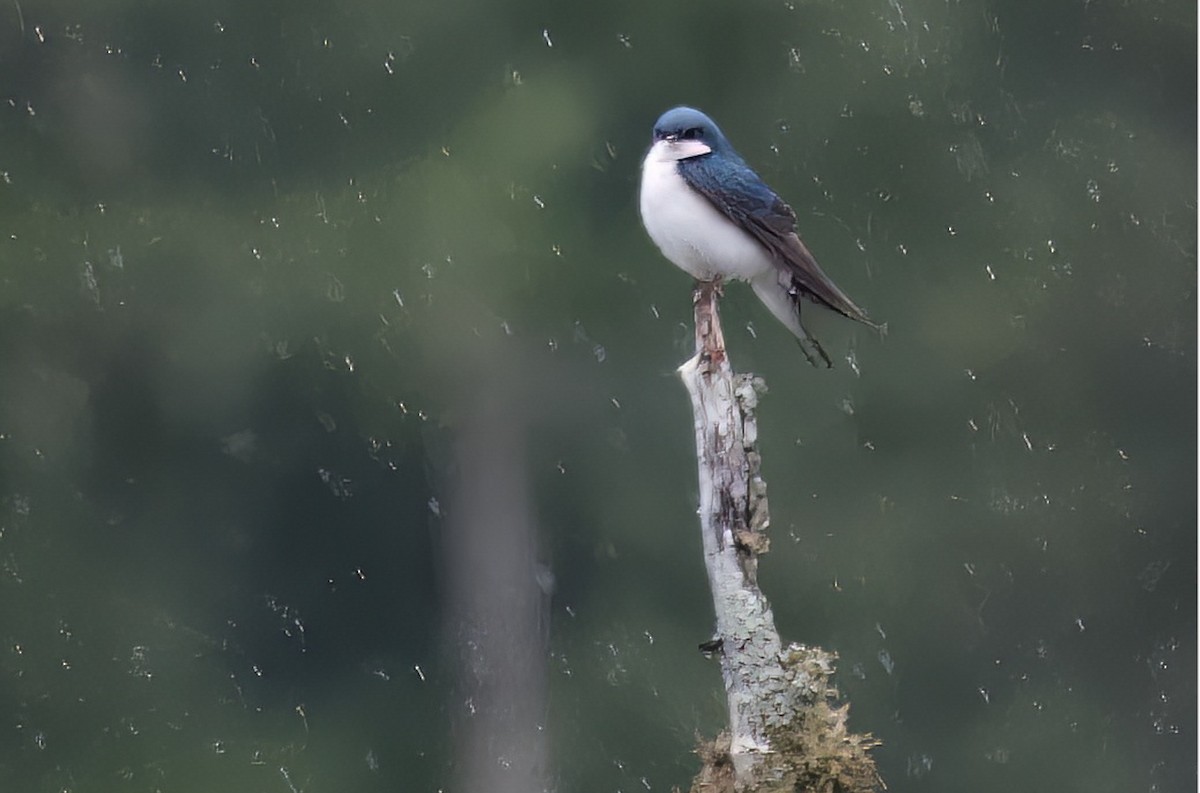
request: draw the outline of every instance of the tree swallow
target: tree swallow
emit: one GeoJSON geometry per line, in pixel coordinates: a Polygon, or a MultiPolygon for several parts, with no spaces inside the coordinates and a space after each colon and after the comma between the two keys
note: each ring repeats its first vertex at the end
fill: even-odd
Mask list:
{"type": "Polygon", "coordinates": [[[701,282],[723,278],[747,281],[764,305],[796,336],[809,362],[816,366],[818,357],[828,368],[832,360],[801,324],[801,297],[877,329],[881,329],[825,274],[796,232],[796,216],[793,210],[750,168],[708,116],[692,107],[676,107],[663,114],[654,125],[652,145],[641,166],[640,211],[645,229],[666,258],[701,282]]]}

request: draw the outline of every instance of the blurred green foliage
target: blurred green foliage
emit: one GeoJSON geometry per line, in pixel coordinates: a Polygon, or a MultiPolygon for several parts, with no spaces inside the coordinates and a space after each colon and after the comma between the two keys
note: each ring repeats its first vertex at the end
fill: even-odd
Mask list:
{"type": "Polygon", "coordinates": [[[560,790],[660,788],[687,783],[694,732],[714,733],[724,715],[716,671],[693,650],[711,628],[696,535],[687,401],[670,372],[690,351],[689,284],[644,239],[635,212],[638,164],[654,117],[677,102],[701,105],[798,213],[805,239],[837,281],[891,329],[883,342],[831,317],[816,328],[839,367],[815,372],[746,292],[731,285],[723,305],[735,365],[767,377],[761,439],[777,539],[761,573],[786,637],[838,650],[855,728],[881,736],[880,769],[892,790],[1191,789],[1195,771],[1196,35],[1194,3],[1156,2],[609,3],[40,1],[0,8],[0,673],[3,677],[0,787],[6,790],[436,790],[453,778],[452,724],[463,715],[444,650],[438,538],[457,414],[487,381],[527,394],[531,469],[547,564],[554,570],[548,730],[560,790]]]}

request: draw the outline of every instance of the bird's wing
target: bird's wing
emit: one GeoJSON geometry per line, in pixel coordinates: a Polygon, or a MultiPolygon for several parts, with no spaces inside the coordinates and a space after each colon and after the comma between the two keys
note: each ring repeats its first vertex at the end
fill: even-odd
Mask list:
{"type": "Polygon", "coordinates": [[[823,271],[796,232],[796,216],[791,207],[769,188],[748,165],[736,157],[726,157],[715,163],[713,156],[699,156],[677,162],[679,173],[687,184],[738,226],[757,239],[792,276],[795,282],[806,296],[852,319],[877,327],[869,318],[823,271]]]}

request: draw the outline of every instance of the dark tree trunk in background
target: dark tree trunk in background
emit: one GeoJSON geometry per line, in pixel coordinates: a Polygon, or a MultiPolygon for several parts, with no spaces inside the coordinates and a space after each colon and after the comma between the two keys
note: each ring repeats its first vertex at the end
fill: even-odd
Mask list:
{"type": "Polygon", "coordinates": [[[459,790],[495,793],[535,793],[549,789],[545,735],[548,595],[539,584],[536,530],[529,501],[525,459],[525,435],[529,428],[509,389],[499,382],[482,382],[457,432],[454,459],[457,474],[447,517],[444,551],[450,609],[449,639],[459,662],[458,692],[452,713],[456,736],[456,776],[459,790]]]}

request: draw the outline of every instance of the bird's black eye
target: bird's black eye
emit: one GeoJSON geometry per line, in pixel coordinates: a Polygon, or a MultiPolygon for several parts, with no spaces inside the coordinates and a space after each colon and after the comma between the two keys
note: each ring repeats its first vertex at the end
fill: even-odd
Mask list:
{"type": "Polygon", "coordinates": [[[692,140],[704,137],[702,128],[694,127],[683,131],[681,135],[682,139],[692,140]]]}

